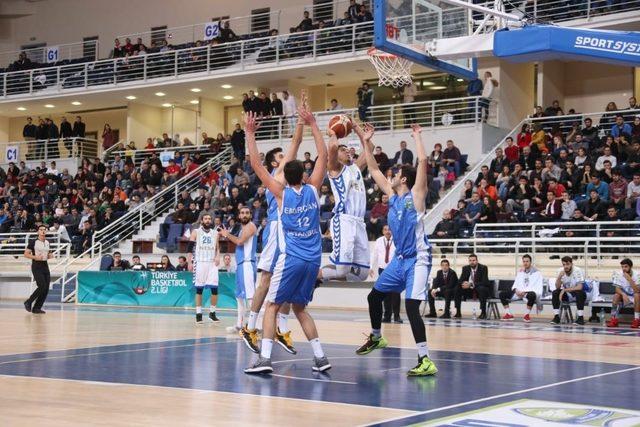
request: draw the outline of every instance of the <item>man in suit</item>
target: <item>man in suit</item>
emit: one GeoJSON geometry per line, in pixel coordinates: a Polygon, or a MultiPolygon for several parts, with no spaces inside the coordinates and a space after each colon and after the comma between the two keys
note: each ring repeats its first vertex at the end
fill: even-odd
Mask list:
{"type": "MultiPolygon", "coordinates": [[[[370,276],[373,277],[377,267],[378,274],[381,274],[395,255],[395,246],[392,239],[392,232],[387,224],[382,227],[382,236],[375,241],[374,250],[371,256],[371,263],[370,276]]],[[[394,292],[390,292],[385,295],[383,309],[383,323],[391,323],[392,313],[394,319],[394,323],[404,323],[400,317],[400,304],[401,300],[400,293],[394,292]]]]}
{"type": "Polygon", "coordinates": [[[448,260],[444,259],[441,262],[441,270],[438,271],[433,281],[432,286],[429,292],[428,302],[430,311],[425,317],[430,318],[436,318],[435,299],[442,296],[445,298],[445,309],[444,314],[439,318],[447,319],[451,319],[450,310],[450,304],[458,286],[458,277],[455,271],[450,268],[450,264],[448,260]]]}
{"type": "Polygon", "coordinates": [[[456,287],[455,302],[456,309],[457,311],[455,317],[460,319],[461,315],[461,305],[462,297],[468,298],[472,298],[475,291],[480,301],[481,314],[478,319],[486,319],[486,306],[487,300],[491,294],[492,290],[492,286],[488,276],[488,270],[487,266],[478,263],[477,255],[472,254],[468,256],[469,264],[463,267],[459,282],[460,286],[456,287]]]}
{"type": "Polygon", "coordinates": [[[85,124],[82,120],[80,116],[76,116],[75,122],[74,122],[73,126],[72,135],[73,137],[77,137],[84,138],[85,136],[86,125],[85,124]]]}
{"type": "Polygon", "coordinates": [[[402,165],[406,164],[411,165],[413,164],[413,154],[411,150],[407,149],[407,144],[405,141],[401,141],[400,146],[400,150],[396,152],[393,161],[393,165],[402,165]]]}

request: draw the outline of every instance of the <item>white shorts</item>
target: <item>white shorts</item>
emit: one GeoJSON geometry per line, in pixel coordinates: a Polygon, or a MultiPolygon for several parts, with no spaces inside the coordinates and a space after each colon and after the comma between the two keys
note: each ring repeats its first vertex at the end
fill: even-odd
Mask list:
{"type": "Polygon", "coordinates": [[[252,299],[255,293],[256,283],[256,262],[248,261],[238,265],[236,273],[236,298],[239,298],[247,300],[252,299]]]}
{"type": "Polygon", "coordinates": [[[214,262],[210,262],[198,261],[200,262],[193,261],[193,268],[194,272],[193,277],[195,287],[206,287],[211,288],[218,287],[218,269],[214,262]]]}
{"type": "Polygon", "coordinates": [[[270,221],[264,230],[262,236],[262,249],[257,267],[259,271],[272,273],[279,255],[278,236],[278,221],[270,221]]]}
{"type": "Polygon", "coordinates": [[[337,265],[343,265],[369,269],[370,267],[370,251],[368,237],[364,220],[354,216],[343,214],[336,214],[331,220],[330,230],[333,242],[333,250],[330,257],[330,263],[337,265]]]}

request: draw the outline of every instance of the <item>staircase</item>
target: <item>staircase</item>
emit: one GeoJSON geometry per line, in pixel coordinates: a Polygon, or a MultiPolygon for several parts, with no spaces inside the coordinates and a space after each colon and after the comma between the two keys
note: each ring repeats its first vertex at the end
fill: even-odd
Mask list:
{"type": "Polygon", "coordinates": [[[124,254],[133,253],[133,240],[154,240],[153,253],[161,255],[167,253],[164,249],[157,246],[157,243],[159,239],[159,231],[160,225],[164,223],[167,217],[175,211],[170,209],[170,211],[158,217],[147,225],[141,230],[130,238],[120,242],[117,246],[113,248],[113,251],[118,251],[124,254]]]}

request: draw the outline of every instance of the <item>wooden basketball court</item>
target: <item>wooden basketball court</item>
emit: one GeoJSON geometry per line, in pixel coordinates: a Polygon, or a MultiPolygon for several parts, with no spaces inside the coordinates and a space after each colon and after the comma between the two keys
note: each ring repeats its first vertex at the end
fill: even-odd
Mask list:
{"type": "Polygon", "coordinates": [[[0,425],[14,426],[44,423],[51,425],[250,425],[328,425],[332,426],[429,424],[468,425],[469,420],[497,419],[501,410],[521,420],[499,425],[549,425],[576,424],[575,419],[603,421],[592,425],[639,425],[640,415],[637,397],[640,390],[640,332],[625,327],[614,330],[589,326],[551,326],[543,318],[531,324],[490,322],[435,320],[427,321],[428,342],[440,372],[433,378],[407,378],[405,372],[416,363],[416,352],[408,323],[384,325],[383,331],[391,347],[358,357],[354,351],[369,330],[368,313],[315,310],[320,336],[333,367],[327,375],[311,373],[311,350],[294,318],[290,320],[298,352],[295,356],[274,348],[274,375],[267,377],[247,376],[242,372],[253,356],[236,336],[228,335],[224,329],[235,321],[235,313],[222,313],[222,324],[194,325],[192,312],[164,310],[104,308],[49,305],[47,315],[34,316],[14,304],[3,304],[0,311],[0,425]]]}

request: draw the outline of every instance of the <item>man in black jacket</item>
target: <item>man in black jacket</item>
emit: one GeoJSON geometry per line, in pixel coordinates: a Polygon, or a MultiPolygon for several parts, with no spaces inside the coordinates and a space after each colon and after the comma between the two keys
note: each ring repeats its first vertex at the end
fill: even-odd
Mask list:
{"type": "Polygon", "coordinates": [[[431,318],[436,318],[435,299],[442,296],[445,298],[445,308],[444,313],[441,318],[446,319],[450,319],[450,304],[458,286],[458,278],[456,272],[450,268],[450,264],[448,260],[444,259],[441,262],[441,270],[438,271],[434,279],[428,296],[429,314],[424,317],[431,318]]]}
{"type": "Polygon", "coordinates": [[[492,291],[492,285],[489,279],[487,266],[478,263],[477,255],[471,254],[469,257],[469,265],[463,267],[459,281],[459,285],[456,289],[455,299],[456,313],[455,318],[461,318],[461,305],[462,297],[468,298],[472,298],[475,291],[480,301],[480,305],[481,313],[478,319],[486,319],[486,306],[487,300],[490,296],[492,291]]]}
{"type": "Polygon", "coordinates": [[[73,125],[72,136],[75,137],[84,138],[85,136],[86,125],[85,124],[82,120],[80,116],[76,116],[76,117],[75,121],[73,125]]]}
{"type": "Polygon", "coordinates": [[[60,136],[63,140],[63,144],[68,151],[69,156],[71,156],[73,142],[71,139],[73,136],[73,132],[72,128],[71,123],[67,121],[66,117],[63,116],[61,120],[60,127],[60,136]]]}
{"type": "Polygon", "coordinates": [[[59,158],[59,152],[58,143],[60,135],[58,127],[53,121],[53,120],[47,117],[46,122],[48,133],[47,150],[49,158],[59,158]]]}
{"type": "MultiPolygon", "coordinates": [[[[25,141],[32,141],[36,139],[37,126],[32,123],[32,118],[27,116],[27,124],[23,128],[23,137],[25,141]]],[[[28,143],[28,150],[27,159],[33,158],[35,154],[35,148],[34,143],[28,143]]]]}

